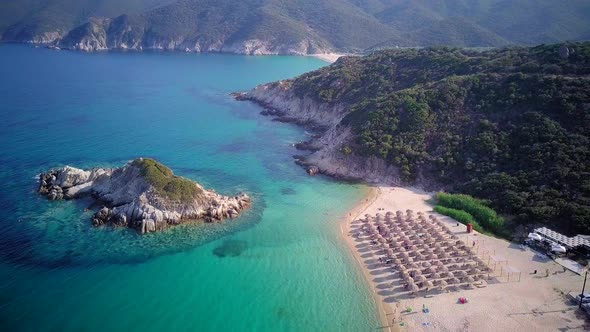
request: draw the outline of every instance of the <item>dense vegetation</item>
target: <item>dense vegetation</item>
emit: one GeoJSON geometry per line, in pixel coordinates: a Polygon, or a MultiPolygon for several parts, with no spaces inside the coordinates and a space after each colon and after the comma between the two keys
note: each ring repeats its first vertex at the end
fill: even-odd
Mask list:
{"type": "Polygon", "coordinates": [[[146,158],[133,160],[133,165],[138,166],[141,170],[142,174],[149,183],[154,186],[156,192],[161,195],[173,201],[187,202],[191,202],[203,192],[193,181],[174,175],[171,169],[152,159],[146,158]]]}
{"type": "MultiPolygon", "coordinates": [[[[30,40],[47,32],[59,32],[63,35],[93,17],[113,17],[123,14],[129,14],[130,29],[141,35],[145,44],[155,40],[178,41],[199,41],[203,43],[213,43],[221,40],[226,44],[252,39],[268,40],[276,44],[297,45],[303,42],[318,50],[331,48],[344,51],[386,46],[418,46],[441,45],[468,46],[495,46],[513,43],[530,44],[568,40],[582,40],[590,38],[590,5],[584,0],[557,1],[553,0],[450,0],[444,1],[422,0],[242,0],[5,0],[0,5],[0,34],[3,40],[30,40]]],[[[122,33],[111,38],[123,38],[122,33]]]]}
{"type": "MultiPolygon", "coordinates": [[[[472,197],[468,195],[456,194],[450,194],[441,192],[437,194],[436,199],[438,204],[442,207],[458,211],[463,211],[468,214],[479,228],[498,234],[503,231],[504,223],[504,219],[498,216],[496,212],[485,204],[483,201],[472,197]]],[[[452,212],[447,210],[446,212],[452,212]]]]}
{"type": "Polygon", "coordinates": [[[174,1],[174,0],[49,0],[1,0],[0,5],[0,37],[5,40],[30,41],[46,32],[58,32],[65,33],[82,24],[92,17],[112,17],[124,14],[137,14],[174,1]]]}
{"type": "Polygon", "coordinates": [[[480,226],[472,215],[464,211],[456,209],[448,208],[437,204],[433,210],[439,213],[450,217],[465,225],[472,224],[474,229],[475,230],[481,233],[487,232],[480,226]]]}
{"type": "Polygon", "coordinates": [[[488,200],[496,210],[512,215],[516,224],[548,224],[567,232],[590,232],[590,43],[573,43],[566,45],[545,45],[529,48],[510,48],[480,52],[451,48],[435,48],[380,51],[365,57],[347,57],[326,68],[306,74],[290,82],[294,93],[300,96],[306,95],[322,103],[344,103],[350,112],[342,122],[351,127],[356,135],[353,142],[347,142],[347,147],[356,154],[377,156],[398,167],[405,183],[419,182],[430,187],[448,189],[488,200]]]}

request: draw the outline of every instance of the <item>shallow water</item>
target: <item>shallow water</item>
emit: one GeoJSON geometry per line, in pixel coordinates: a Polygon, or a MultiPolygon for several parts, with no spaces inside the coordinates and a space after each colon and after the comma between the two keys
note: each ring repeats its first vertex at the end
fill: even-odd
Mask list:
{"type": "Polygon", "coordinates": [[[0,203],[0,331],[119,331],[123,330],[234,331],[367,331],[378,326],[375,306],[363,278],[337,235],[338,219],[365,194],[362,187],[309,176],[292,162],[293,144],[307,137],[302,129],[260,116],[257,106],[231,100],[228,92],[245,90],[263,82],[291,77],[325,65],[321,60],[304,57],[262,57],[152,53],[117,53],[87,54],[31,48],[26,46],[0,44],[0,143],[0,182],[0,203]],[[142,237],[127,229],[94,228],[90,225],[91,201],[49,202],[35,194],[37,174],[50,168],[68,164],[76,167],[119,166],[138,156],[155,157],[178,173],[227,195],[243,190],[254,197],[254,207],[238,220],[222,224],[190,224],[142,237]]]}

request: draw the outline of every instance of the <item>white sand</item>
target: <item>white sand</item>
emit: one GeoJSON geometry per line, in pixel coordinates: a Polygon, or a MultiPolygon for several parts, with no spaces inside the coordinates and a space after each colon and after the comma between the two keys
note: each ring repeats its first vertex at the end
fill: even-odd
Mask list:
{"type": "Polygon", "coordinates": [[[341,57],[346,55],[348,54],[334,53],[320,53],[318,54],[309,54],[309,56],[315,57],[325,61],[329,63],[333,63],[341,57]]]}
{"type": "MultiPolygon", "coordinates": [[[[467,234],[464,225],[456,226],[456,222],[447,217],[436,214],[439,219],[447,222],[450,229],[466,242],[471,243],[477,239],[480,252],[487,248],[490,254],[506,258],[509,265],[521,271],[521,280],[508,282],[505,277],[498,277],[499,283],[491,283],[486,287],[424,296],[424,293],[415,298],[391,300],[391,296],[382,296],[384,283],[378,284],[383,280],[383,276],[369,270],[367,263],[375,260],[366,253],[360,254],[355,246],[359,244],[351,235],[351,222],[367,214],[371,214],[410,210],[433,214],[432,207],[427,201],[432,198],[432,194],[411,188],[378,187],[370,197],[352,210],[351,217],[343,231],[348,243],[372,288],[378,303],[384,331],[566,331],[590,331],[590,323],[586,319],[586,315],[565,297],[571,291],[580,292],[584,278],[569,271],[564,272],[562,267],[549,259],[542,257],[529,249],[523,250],[517,245],[507,241],[479,234],[474,237],[467,234]],[[466,297],[470,301],[466,304],[458,304],[458,297],[466,297]],[[423,304],[431,311],[426,314],[421,311],[423,304]],[[414,309],[412,313],[404,312],[408,306],[414,309]],[[405,326],[400,328],[399,321],[404,321],[405,326]],[[534,269],[538,270],[537,275],[530,274],[534,269]],[[395,316],[397,324],[390,324],[395,316]],[[549,269],[549,277],[544,276],[549,269]]],[[[500,274],[499,267],[496,276],[500,274]]]]}

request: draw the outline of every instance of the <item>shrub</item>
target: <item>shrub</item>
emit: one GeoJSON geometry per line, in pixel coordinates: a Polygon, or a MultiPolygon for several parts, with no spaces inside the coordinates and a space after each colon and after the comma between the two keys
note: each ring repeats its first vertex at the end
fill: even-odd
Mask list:
{"type": "Polygon", "coordinates": [[[483,201],[476,199],[468,195],[456,194],[451,194],[440,192],[442,193],[437,194],[437,198],[438,204],[444,207],[457,210],[461,210],[466,212],[473,217],[475,221],[485,229],[493,232],[498,233],[502,230],[504,223],[503,218],[499,217],[495,211],[484,204],[483,201]]]}
{"type": "Polygon", "coordinates": [[[174,201],[189,202],[198,197],[203,191],[191,180],[174,175],[171,169],[158,162],[155,160],[147,158],[141,158],[133,161],[132,164],[140,168],[142,176],[154,187],[156,192],[164,197],[174,201]]]}
{"type": "Polygon", "coordinates": [[[478,232],[483,233],[486,231],[478,224],[473,216],[465,211],[449,208],[444,207],[440,205],[436,205],[434,210],[439,213],[450,217],[465,225],[472,224],[474,229],[478,232]]]}

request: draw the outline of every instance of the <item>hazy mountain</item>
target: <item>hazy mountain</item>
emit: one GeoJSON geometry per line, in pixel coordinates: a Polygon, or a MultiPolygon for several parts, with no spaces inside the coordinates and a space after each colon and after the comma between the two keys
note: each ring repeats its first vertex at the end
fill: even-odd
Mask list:
{"type": "Polygon", "coordinates": [[[216,0],[80,0],[4,0],[0,5],[0,33],[4,41],[56,42],[60,47],[89,50],[116,48],[137,49],[173,49],[187,51],[220,51],[255,54],[278,53],[309,53],[333,50],[344,51],[362,50],[378,46],[418,46],[441,45],[466,46],[495,46],[511,44],[528,44],[587,39],[590,33],[590,2],[583,0],[558,1],[550,0],[292,0],[216,0]]]}

